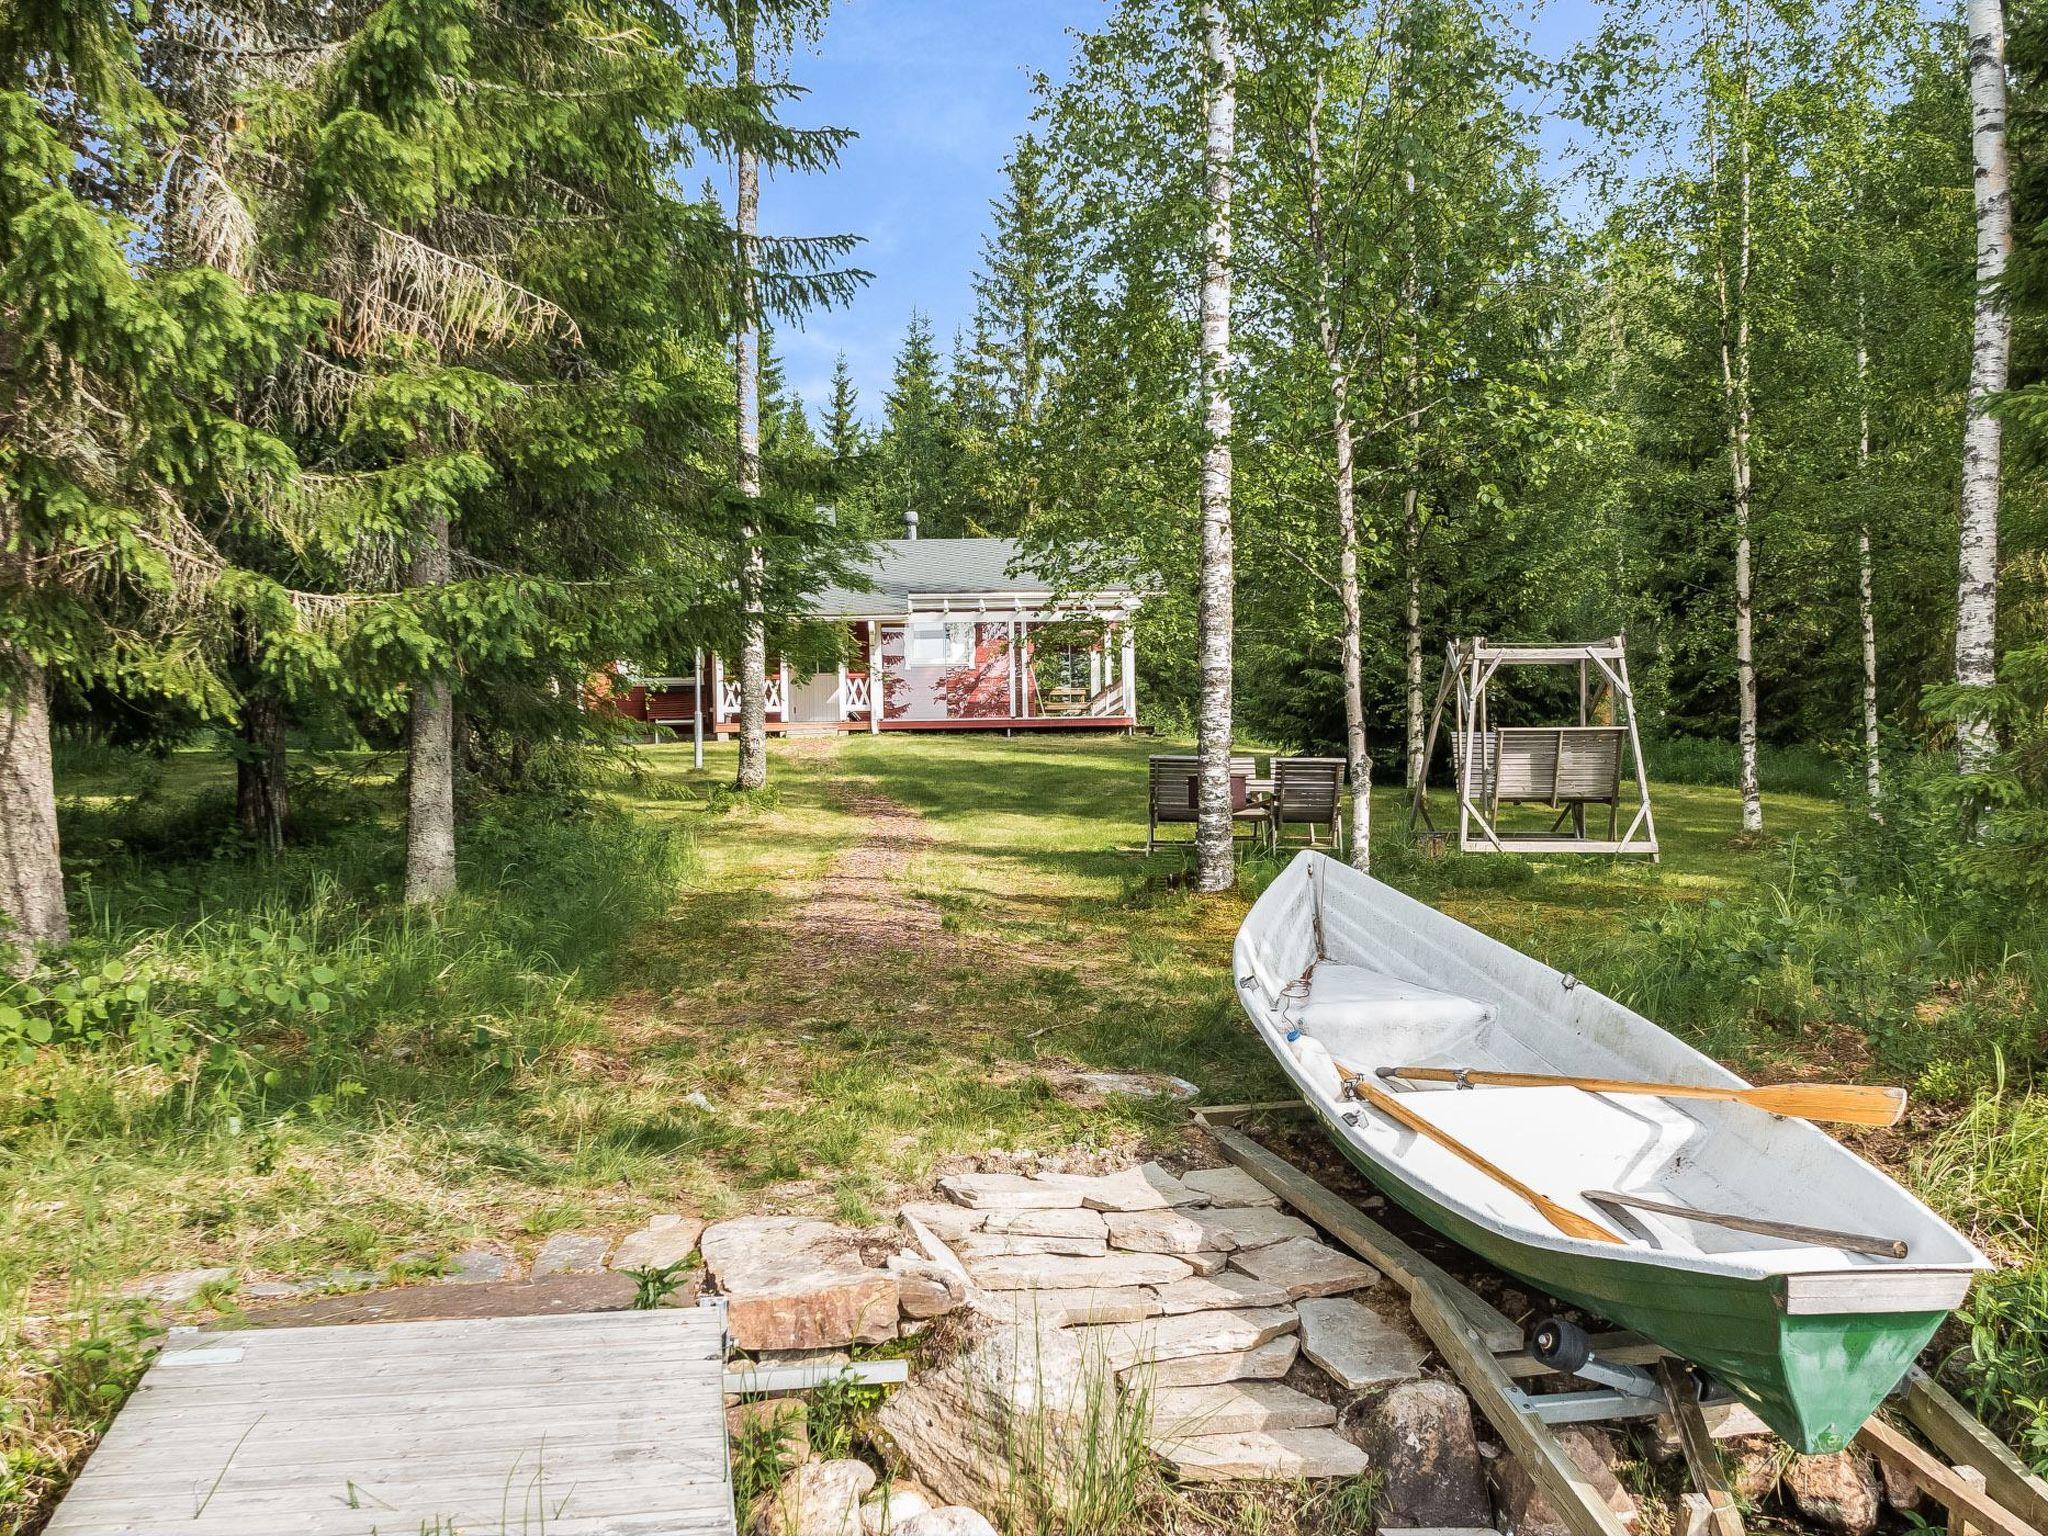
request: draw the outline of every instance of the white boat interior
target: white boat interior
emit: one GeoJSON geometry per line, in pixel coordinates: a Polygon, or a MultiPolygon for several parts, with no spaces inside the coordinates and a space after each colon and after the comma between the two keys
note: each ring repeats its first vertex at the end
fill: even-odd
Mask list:
{"type": "Polygon", "coordinates": [[[1787,1310],[1880,1311],[1954,1306],[1984,1260],[1964,1238],[1900,1186],[1814,1125],[1735,1103],[1591,1092],[1572,1087],[1463,1087],[1370,1078],[1415,1113],[1532,1188],[1623,1238],[1624,1247],[1565,1236],[1519,1195],[1442,1147],[1344,1095],[1345,1076],[1385,1066],[1432,1066],[1741,1087],[1743,1080],[1618,1002],[1330,858],[1304,851],[1258,900],[1240,931],[1235,954],[1239,994],[1276,1058],[1332,1126],[1370,1160],[1460,1214],[1527,1244],[1752,1277],[1787,1276],[1787,1310]],[[1589,1201],[1585,1191],[1613,1191],[1715,1213],[1905,1240],[1907,1258],[1880,1257],[1589,1201]]]}

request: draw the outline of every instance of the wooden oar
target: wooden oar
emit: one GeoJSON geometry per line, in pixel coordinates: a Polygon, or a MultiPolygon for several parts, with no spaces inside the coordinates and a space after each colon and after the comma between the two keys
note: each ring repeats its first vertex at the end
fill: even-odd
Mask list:
{"type": "Polygon", "coordinates": [[[1535,1207],[1554,1226],[1570,1237],[1619,1244],[1624,1240],[1605,1227],[1543,1195],[1408,1108],[1395,1097],[1373,1084],[1369,1078],[1339,1063],[1334,1063],[1344,1075],[1346,1091],[1382,1114],[1431,1141],[1481,1171],[1535,1207]]]}
{"type": "Polygon", "coordinates": [[[1673,1216],[1685,1220],[1846,1251],[1903,1259],[1909,1255],[1909,1245],[1903,1240],[1730,1214],[1659,1201],[1613,1191],[1589,1190],[1582,1192],[1585,1200],[1673,1216]]]}
{"type": "Polygon", "coordinates": [[[1795,1084],[1740,1087],[1676,1084],[1442,1067],[1396,1066],[1378,1068],[1381,1078],[1505,1087],[1564,1086],[1599,1092],[1741,1102],[1782,1116],[1872,1126],[1890,1126],[1898,1121],[1907,1106],[1906,1090],[1891,1087],[1842,1084],[1795,1084]]]}

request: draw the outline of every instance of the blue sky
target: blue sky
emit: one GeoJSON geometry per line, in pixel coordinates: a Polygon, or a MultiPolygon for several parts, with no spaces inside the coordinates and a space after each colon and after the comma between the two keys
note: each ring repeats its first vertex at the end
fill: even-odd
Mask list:
{"type": "MultiPolygon", "coordinates": [[[[875,276],[854,302],[777,334],[790,384],[815,411],[825,401],[835,353],[846,352],[869,421],[877,420],[901,332],[913,306],[930,313],[943,347],[972,314],[971,286],[992,199],[1001,189],[1001,165],[1016,135],[1029,125],[1034,72],[1063,76],[1074,29],[1088,30],[1104,15],[1110,0],[838,0],[819,47],[793,60],[790,77],[811,92],[785,112],[794,124],[847,126],[859,133],[836,172],[811,176],[777,175],[763,186],[762,229],[783,234],[855,233],[867,240],[855,261],[875,276]]],[[[1584,32],[1593,14],[1594,0],[1548,0],[1531,28],[1538,48],[1549,54],[1584,32]]]]}

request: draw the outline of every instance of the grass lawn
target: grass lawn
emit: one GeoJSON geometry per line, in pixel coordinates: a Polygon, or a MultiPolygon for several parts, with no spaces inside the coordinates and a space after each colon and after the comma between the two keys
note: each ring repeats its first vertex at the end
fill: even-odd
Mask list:
{"type": "MultiPolygon", "coordinates": [[[[611,811],[482,818],[465,835],[464,897],[435,925],[394,909],[399,833],[389,791],[369,764],[329,764],[332,791],[306,800],[321,840],[268,868],[216,847],[226,763],[193,753],[148,770],[107,762],[65,781],[66,842],[84,896],[80,957],[149,995],[134,1017],[176,1038],[40,1049],[0,1074],[0,1303],[14,1414],[0,1425],[0,1503],[48,1494],[122,1383],[118,1365],[86,1366],[78,1402],[73,1354],[114,1329],[112,1299],[136,1276],[203,1265],[234,1271],[202,1299],[226,1307],[246,1282],[389,1265],[483,1243],[524,1253],[565,1227],[623,1230],[655,1211],[803,1210],[871,1222],[947,1160],[997,1150],[1067,1156],[1168,1146],[1182,1133],[1178,1106],[1081,1090],[1080,1068],[1174,1073],[1215,1101],[1268,1097],[1283,1086],[1231,998],[1227,951],[1247,901],[1280,865],[1256,859],[1231,898],[1199,901],[1168,881],[1181,855],[1142,856],[1144,760],[1159,738],[896,736],[773,744],[770,790],[732,796],[733,748],[715,745],[697,772],[684,745],[648,749],[637,772],[603,790],[611,811]]],[[[1740,839],[1732,791],[1671,785],[1655,791],[1665,861],[1414,855],[1403,846],[1400,792],[1375,796],[1380,871],[1419,896],[1589,981],[1627,995],[1637,920],[1669,904],[1742,897],[1775,862],[1740,839]]],[[[1839,1064],[1838,1019],[1705,1042],[1749,1068],[1839,1064]]],[[[1825,799],[1777,794],[1766,807],[1775,837],[1814,831],[1831,815],[1825,799]]]]}

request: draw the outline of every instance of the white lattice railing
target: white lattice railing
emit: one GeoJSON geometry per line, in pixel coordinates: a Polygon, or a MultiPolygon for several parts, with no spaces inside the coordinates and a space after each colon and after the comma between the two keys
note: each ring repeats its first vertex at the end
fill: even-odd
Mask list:
{"type": "Polygon", "coordinates": [[[870,713],[872,705],[872,691],[869,677],[861,674],[848,674],[845,679],[842,719],[864,718],[870,713]]]}
{"type": "Polygon", "coordinates": [[[1087,708],[1087,712],[1091,717],[1121,716],[1125,711],[1125,690],[1122,681],[1117,681],[1104,688],[1090,699],[1087,708]]]}
{"type": "MultiPolygon", "coordinates": [[[[741,688],[737,681],[724,679],[719,690],[719,719],[737,717],[741,710],[741,688]]],[[[785,694],[779,678],[771,677],[766,680],[764,706],[766,715],[780,715],[785,707],[785,694]]]]}

